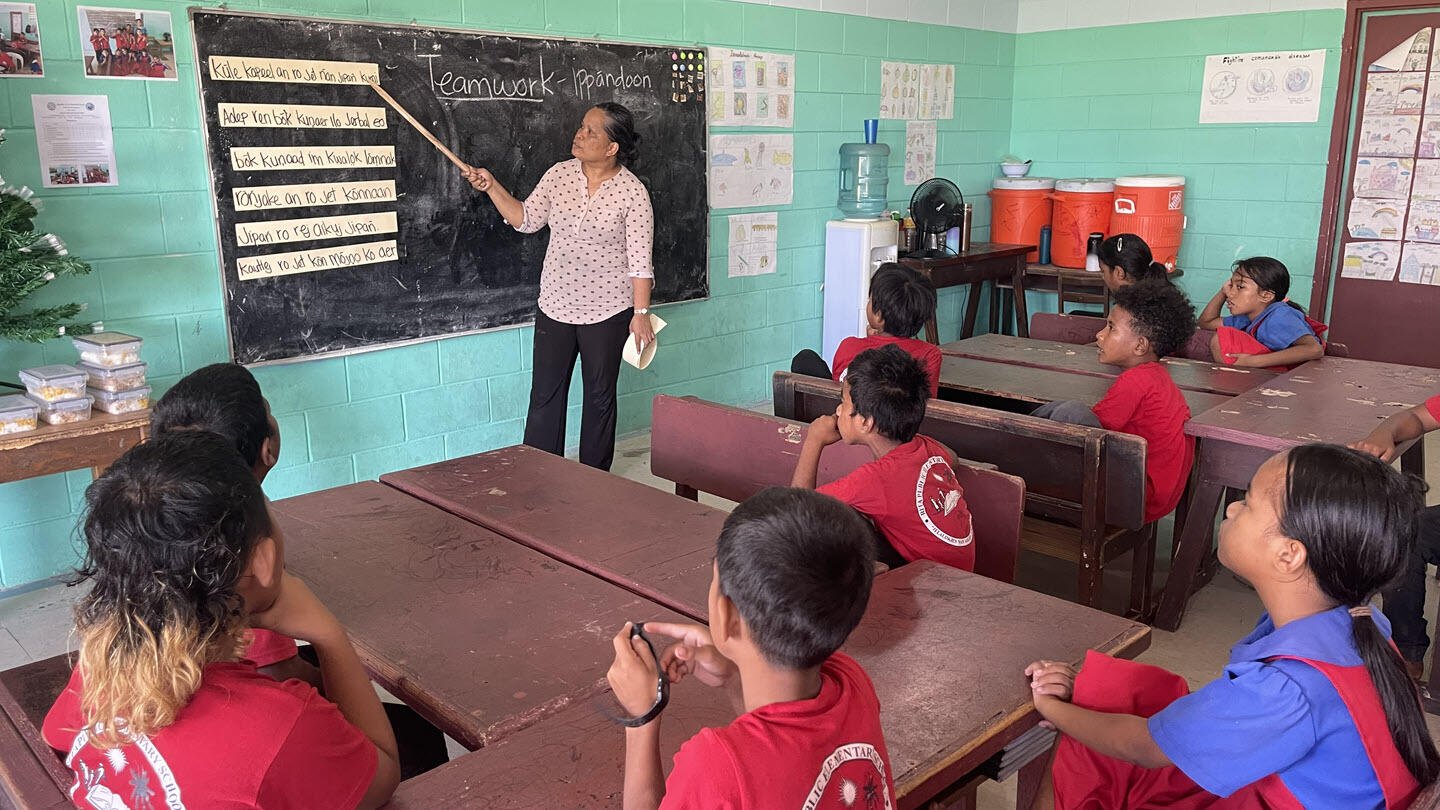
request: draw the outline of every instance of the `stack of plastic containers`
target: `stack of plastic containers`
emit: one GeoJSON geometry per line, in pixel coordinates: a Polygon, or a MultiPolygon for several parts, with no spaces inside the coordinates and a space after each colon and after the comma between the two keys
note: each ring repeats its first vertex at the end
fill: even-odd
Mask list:
{"type": "Polygon", "coordinates": [[[90,419],[93,398],[86,394],[87,373],[73,365],[56,364],[22,370],[19,374],[21,382],[26,386],[28,398],[34,402],[38,410],[38,419],[56,426],[90,419]]]}
{"type": "Polygon", "coordinates": [[[120,333],[101,332],[74,338],[73,342],[81,357],[79,366],[88,376],[88,395],[93,397],[96,408],[109,414],[123,414],[149,408],[151,388],[146,384],[147,364],[140,359],[143,339],[120,333]]]}
{"type": "Polygon", "coordinates": [[[54,425],[68,424],[90,419],[93,407],[110,414],[122,414],[149,408],[151,388],[146,384],[147,364],[140,360],[141,339],[127,334],[102,332],[72,339],[81,359],[76,365],[56,364],[22,370],[19,375],[27,390],[26,396],[0,397],[0,435],[34,429],[40,421],[54,425]]]}

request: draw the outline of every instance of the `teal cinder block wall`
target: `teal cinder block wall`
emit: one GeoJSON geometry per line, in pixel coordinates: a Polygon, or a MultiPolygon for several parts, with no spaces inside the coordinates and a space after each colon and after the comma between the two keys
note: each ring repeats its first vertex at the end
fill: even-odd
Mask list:
{"type": "Polygon", "coordinates": [[[1264,254],[1283,260],[1292,275],[1291,298],[1304,304],[1310,297],[1344,22],[1343,9],[1234,16],[1023,34],[1017,39],[1011,150],[1036,162],[1031,174],[1058,177],[1104,177],[1140,173],[1181,174],[1187,178],[1186,213],[1189,219],[1179,259],[1184,274],[1180,284],[1200,308],[1228,277],[1235,259],[1264,254]],[[1204,58],[1212,53],[1328,49],[1319,122],[1311,124],[1198,125],[1204,58]]]}
{"type": "MultiPolygon", "coordinates": [[[[956,118],[940,122],[938,174],[954,179],[976,204],[977,240],[986,236],[988,186],[997,158],[1010,147],[1017,39],[1015,35],[713,0],[229,0],[230,9],[401,22],[532,34],[755,48],[796,52],[795,198],[781,213],[777,274],[740,280],[726,278],[725,218],[731,209],[711,215],[711,299],[665,308],[664,357],[645,373],[626,367],[621,375],[620,431],[634,431],[647,425],[650,398],[661,390],[740,404],[767,400],[769,376],[798,350],[820,342],[823,222],[833,217],[838,146],[860,136],[861,121],[878,110],[880,61],[890,59],[957,64],[956,118]]],[[[103,94],[109,96],[121,186],[116,189],[45,191],[39,224],[64,238],[75,254],[95,264],[92,276],[49,284],[35,302],[84,301],[108,329],[141,335],[157,394],[189,370],[227,357],[213,222],[185,3],[148,0],[137,5],[174,15],[179,82],[150,82],[84,79],[74,0],[39,0],[38,9],[46,66],[45,78],[0,80],[0,118],[9,141],[0,147],[0,172],[7,181],[40,190],[31,93],[103,94]]],[[[531,330],[524,327],[357,355],[256,369],[282,428],[282,456],[265,487],[273,499],[376,477],[384,472],[519,442],[528,390],[531,330]]],[[[75,528],[88,470],[0,486],[0,590],[62,574],[78,560],[75,528]]],[[[35,347],[0,343],[0,376],[11,380],[20,367],[75,360],[68,340],[35,347]]],[[[941,298],[941,337],[953,340],[964,293],[949,289],[941,298]]],[[[880,130],[900,161],[904,122],[885,121],[880,130]]],[[[913,189],[902,186],[892,168],[892,203],[904,208],[913,189]]],[[[570,412],[572,429],[578,419],[578,383],[570,412]]]]}

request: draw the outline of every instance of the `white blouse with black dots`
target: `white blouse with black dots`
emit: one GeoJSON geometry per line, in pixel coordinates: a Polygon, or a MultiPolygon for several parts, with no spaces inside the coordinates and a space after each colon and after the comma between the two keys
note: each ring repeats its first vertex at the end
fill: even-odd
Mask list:
{"type": "Polygon", "coordinates": [[[593,324],[614,316],[633,305],[631,278],[652,278],[653,214],[649,194],[642,182],[623,165],[615,176],[603,182],[592,197],[588,193],[588,183],[577,158],[555,164],[546,173],[523,204],[524,218],[517,231],[532,234],[549,224],[551,232],[540,283],[539,308],[549,317],[562,323],[593,324]]]}

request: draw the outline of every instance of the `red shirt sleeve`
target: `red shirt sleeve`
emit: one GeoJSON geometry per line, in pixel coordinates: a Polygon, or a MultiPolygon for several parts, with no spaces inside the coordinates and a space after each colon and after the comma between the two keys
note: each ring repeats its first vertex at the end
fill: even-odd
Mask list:
{"type": "Polygon", "coordinates": [[[884,488],[881,482],[877,480],[873,462],[861,466],[844,477],[817,488],[817,492],[824,494],[846,503],[867,516],[876,514],[884,510],[884,488]]]}
{"type": "Polygon", "coordinates": [[[1428,399],[1424,404],[1433,419],[1440,421],[1440,394],[1428,399]]]}
{"type": "Polygon", "coordinates": [[[1132,419],[1140,403],[1142,389],[1132,372],[1128,371],[1119,376],[1111,386],[1101,401],[1094,406],[1093,410],[1103,427],[1108,430],[1121,431],[1132,419]]]}
{"type": "Polygon", "coordinates": [[[298,654],[298,647],[294,640],[269,630],[259,629],[250,629],[249,634],[250,642],[244,656],[258,667],[266,667],[294,657],[298,654]]]}
{"type": "Polygon", "coordinates": [[[741,804],[737,789],[738,782],[733,775],[734,764],[728,751],[715,738],[714,731],[703,730],[682,745],[674,758],[674,765],[666,783],[665,794],[661,803],[661,810],[702,810],[739,808],[741,804]]]}
{"type": "Polygon", "coordinates": [[[375,746],[361,731],[346,720],[338,708],[309,686],[295,680],[282,686],[309,693],[286,739],[279,748],[259,788],[256,805],[268,808],[355,808],[369,788],[377,769],[379,753],[375,746]]]}

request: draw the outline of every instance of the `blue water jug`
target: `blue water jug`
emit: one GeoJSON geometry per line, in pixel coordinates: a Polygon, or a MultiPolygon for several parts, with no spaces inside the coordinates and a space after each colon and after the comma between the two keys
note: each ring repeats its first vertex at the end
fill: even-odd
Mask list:
{"type": "Polygon", "coordinates": [[[840,146],[840,169],[838,207],[847,219],[877,219],[886,210],[888,199],[888,164],[891,147],[882,143],[845,143],[840,146]]]}

